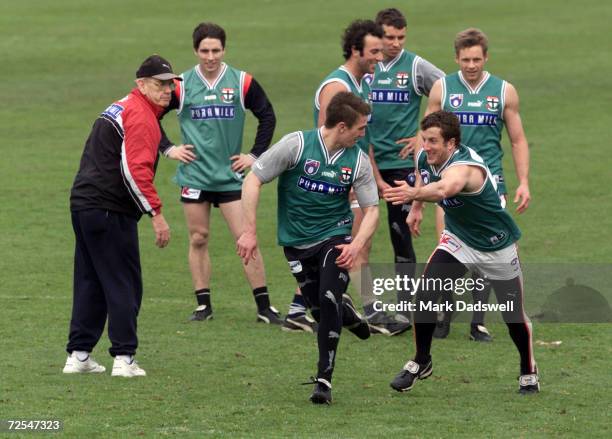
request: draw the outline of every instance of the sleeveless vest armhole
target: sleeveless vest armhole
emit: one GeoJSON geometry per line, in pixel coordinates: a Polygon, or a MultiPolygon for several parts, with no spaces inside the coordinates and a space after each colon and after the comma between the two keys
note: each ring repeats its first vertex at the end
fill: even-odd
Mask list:
{"type": "Polygon", "coordinates": [[[446,77],[443,77],[441,83],[441,109],[444,110],[446,101],[447,86],[446,81],[446,77]]]}
{"type": "Polygon", "coordinates": [[[460,195],[471,196],[477,195],[481,193],[484,189],[489,178],[489,173],[485,165],[482,165],[474,162],[462,161],[458,161],[450,164],[443,170],[446,170],[454,166],[459,165],[465,165],[477,167],[481,169],[484,173],[484,179],[483,183],[479,189],[475,191],[471,192],[467,192],[461,191],[459,193],[460,195]]]}
{"type": "Polygon", "coordinates": [[[181,73],[180,77],[184,79],[178,83],[175,90],[174,89],[174,93],[178,92],[177,97],[179,101],[179,106],[176,110],[176,115],[178,116],[183,110],[183,102],[185,99],[185,74],[181,73]]]}
{"type": "Polygon", "coordinates": [[[244,71],[241,71],[239,80],[240,94],[240,102],[242,110],[246,112],[245,103],[246,94],[250,85],[252,77],[244,71]]]}
{"type": "Polygon", "coordinates": [[[416,172],[420,172],[419,163],[422,153],[423,155],[424,149],[421,149],[418,153],[414,160],[415,166],[415,170],[416,172]]]}
{"type": "Polygon", "coordinates": [[[505,108],[505,100],[506,102],[505,96],[507,84],[506,80],[502,80],[501,92],[500,101],[500,118],[503,122],[503,116],[505,108]]]}
{"type": "Polygon", "coordinates": [[[332,78],[325,81],[320,85],[315,94],[315,106],[317,110],[320,110],[319,96],[323,88],[327,85],[334,82],[338,82],[344,85],[348,92],[352,92],[351,91],[350,85],[341,79],[339,78],[332,78]]]}
{"type": "Polygon", "coordinates": [[[183,106],[185,95],[185,75],[181,73],[180,77],[184,80],[177,85],[177,89],[176,90],[174,90],[179,92],[178,96],[177,96],[179,100],[179,106],[177,110],[177,115],[180,115],[183,108],[183,106]]]}

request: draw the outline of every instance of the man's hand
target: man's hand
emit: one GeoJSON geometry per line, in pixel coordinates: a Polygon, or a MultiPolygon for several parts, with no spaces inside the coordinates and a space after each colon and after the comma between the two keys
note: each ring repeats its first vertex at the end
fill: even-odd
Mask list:
{"type": "Polygon", "coordinates": [[[420,225],[423,219],[423,207],[416,207],[416,203],[413,203],[406,220],[406,222],[412,235],[416,237],[420,236],[421,232],[420,231],[420,225]]]}
{"type": "Polygon", "coordinates": [[[410,187],[406,181],[402,180],[395,180],[394,182],[396,186],[385,190],[383,194],[384,199],[388,202],[390,202],[394,205],[404,204],[412,201],[416,195],[417,189],[410,187]]]}
{"type": "Polygon", "coordinates": [[[163,248],[168,245],[170,238],[170,228],[162,214],[161,213],[152,217],[152,224],[156,239],[155,243],[159,248],[163,248]]]}
{"type": "Polygon", "coordinates": [[[406,159],[409,155],[414,153],[415,148],[417,145],[417,136],[402,138],[396,141],[396,144],[404,145],[398,154],[401,159],[406,159]]]}
{"type": "Polygon", "coordinates": [[[519,185],[516,191],[514,199],[514,203],[519,203],[516,209],[516,211],[520,214],[526,211],[529,206],[529,203],[531,198],[529,189],[528,184],[524,183],[519,185]]]}
{"type": "Polygon", "coordinates": [[[245,154],[239,154],[230,157],[230,159],[233,162],[231,168],[233,172],[241,172],[248,168],[252,165],[255,160],[252,156],[245,154]]]}
{"type": "Polygon", "coordinates": [[[194,146],[190,144],[183,144],[181,145],[172,146],[169,150],[166,156],[171,159],[180,161],[183,163],[187,164],[195,160],[196,156],[194,151],[194,146]]]}
{"type": "Polygon", "coordinates": [[[353,267],[354,264],[363,245],[360,245],[354,241],[349,244],[343,244],[335,246],[336,249],[341,250],[341,254],[337,257],[336,262],[337,266],[350,271],[353,267]]]}
{"type": "Polygon", "coordinates": [[[256,256],[255,252],[257,248],[257,238],[255,234],[247,232],[243,232],[240,236],[236,242],[236,246],[237,254],[242,258],[244,265],[248,265],[249,261],[253,259],[254,260],[256,256]]]}

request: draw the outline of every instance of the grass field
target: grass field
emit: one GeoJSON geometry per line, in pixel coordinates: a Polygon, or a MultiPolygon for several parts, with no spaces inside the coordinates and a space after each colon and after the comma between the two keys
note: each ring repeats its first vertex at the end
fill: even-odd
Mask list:
{"type": "MultiPolygon", "coordinates": [[[[68,437],[119,437],[180,435],[194,437],[387,437],[393,434],[416,437],[612,437],[608,413],[612,410],[610,363],[612,348],[610,325],[544,324],[535,326],[535,339],[564,341],[558,348],[535,346],[543,392],[527,399],[517,396],[518,357],[503,325],[491,325],[496,342],[485,346],[467,342],[467,325],[456,324],[448,339],[434,344],[434,375],[407,394],[394,394],[387,384],[413,351],[411,335],[360,342],[347,332],[340,341],[332,407],[313,407],[307,400],[311,388],[298,385],[315,372],[315,338],[255,324],[255,309],[230,236],[216,211],[212,221],[213,295],[216,319],[203,325],[185,322],[194,304],[187,262],[187,235],[175,185],[170,181],[175,163],[161,161],[156,181],[173,234],[169,248],[157,250],[149,222],[145,217],[140,228],[145,294],[139,322],[139,361],[149,374],[146,379],[120,380],[108,376],[62,376],[71,303],[73,240],[67,197],[91,123],[108,104],[129,92],[137,65],[153,51],[167,57],[180,72],[196,64],[191,48],[191,31],[198,22],[210,19],[224,26],[228,33],[226,62],[251,72],[265,88],[279,116],[275,140],[288,132],[311,127],[313,93],[322,78],[341,63],[339,40],[342,29],[354,18],[373,17],[378,9],[395,4],[375,1],[261,1],[195,2],[29,0],[0,3],[0,52],[2,56],[2,129],[0,303],[0,419],[63,419],[68,437]]],[[[443,1],[395,3],[409,16],[408,47],[448,72],[454,71],[452,41],[456,32],[472,25],[482,28],[490,37],[489,70],[515,84],[521,96],[521,112],[532,154],[532,208],[517,219],[522,230],[521,251],[523,263],[605,263],[612,263],[612,199],[609,151],[612,44],[609,29],[612,7],[608,2],[504,1],[443,1]]],[[[265,187],[259,211],[260,240],[274,305],[285,311],[295,286],[275,238],[275,186],[265,187]]],[[[392,258],[386,227],[379,227],[371,257],[373,262],[390,262],[392,258]]],[[[429,215],[423,236],[415,244],[421,262],[433,248],[433,226],[429,215]]],[[[109,368],[112,364],[104,337],[93,355],[109,368]]],[[[176,119],[170,114],[164,122],[171,139],[179,140],[176,119]]],[[[516,186],[510,154],[506,154],[506,173],[511,191],[516,186]]],[[[250,147],[255,125],[250,117],[245,132],[245,150],[250,147]]]]}

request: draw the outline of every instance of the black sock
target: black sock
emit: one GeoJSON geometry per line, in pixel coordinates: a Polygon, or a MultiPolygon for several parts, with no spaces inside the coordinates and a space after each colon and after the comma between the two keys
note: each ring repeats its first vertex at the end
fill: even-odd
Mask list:
{"type": "MultiPolygon", "coordinates": [[[[473,298],[473,303],[475,304],[479,303],[484,304],[489,304],[489,297],[491,290],[491,285],[489,281],[484,281],[484,286],[482,289],[478,289],[478,287],[474,287],[472,292],[473,298]]],[[[473,311],[472,322],[471,322],[473,326],[480,325],[484,326],[485,311],[473,311]]],[[[479,278],[477,274],[473,274],[472,279],[478,282],[479,278]]],[[[478,283],[475,285],[479,285],[478,283]]]]}
{"type": "Polygon", "coordinates": [[[522,304],[523,302],[523,286],[522,279],[520,276],[510,280],[496,280],[491,282],[495,291],[498,303],[513,303],[513,310],[501,313],[508,327],[509,334],[520,354],[521,375],[535,373],[535,361],[533,357],[531,326],[530,322],[526,318],[522,304]]]}
{"type": "MultiPolygon", "coordinates": [[[[326,379],[331,383],[335,362],[337,349],[342,327],[342,314],[341,307],[337,306],[342,301],[342,292],[327,290],[327,293],[321,295],[320,300],[321,307],[320,312],[320,321],[317,336],[317,341],[319,353],[318,368],[317,377],[326,379]]],[[[337,251],[336,257],[341,252],[337,251]]]]}
{"type": "Polygon", "coordinates": [[[430,351],[432,342],[433,333],[435,329],[435,323],[414,323],[414,335],[416,346],[416,350],[415,361],[421,365],[427,364],[431,359],[430,351]]]}
{"type": "Polygon", "coordinates": [[[258,311],[262,311],[270,307],[270,303],[268,291],[266,286],[253,289],[253,295],[257,305],[258,311]]]}
{"type": "Polygon", "coordinates": [[[212,309],[210,298],[210,289],[208,288],[202,288],[204,289],[196,290],[195,293],[198,305],[200,306],[205,305],[211,309],[212,309]]]}

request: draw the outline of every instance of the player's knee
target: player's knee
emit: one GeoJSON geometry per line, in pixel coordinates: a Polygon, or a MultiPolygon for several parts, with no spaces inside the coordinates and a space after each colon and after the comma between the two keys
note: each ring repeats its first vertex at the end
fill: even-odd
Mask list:
{"type": "Polygon", "coordinates": [[[198,230],[190,234],[190,243],[191,247],[197,249],[201,249],[207,247],[209,238],[209,234],[208,230],[198,230]]]}

